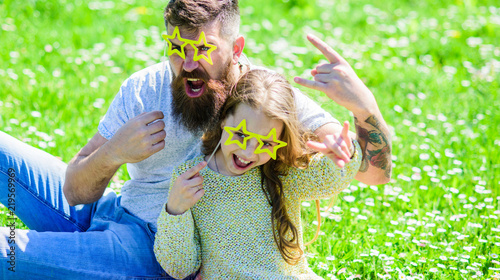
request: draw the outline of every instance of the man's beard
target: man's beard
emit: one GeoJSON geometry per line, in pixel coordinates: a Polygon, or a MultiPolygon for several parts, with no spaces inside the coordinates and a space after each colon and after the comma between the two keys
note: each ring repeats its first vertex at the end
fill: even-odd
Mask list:
{"type": "Polygon", "coordinates": [[[191,72],[187,72],[182,69],[178,76],[172,81],[171,86],[173,99],[172,104],[172,114],[175,120],[180,123],[192,132],[204,131],[214,123],[218,121],[220,111],[229,93],[230,88],[235,81],[234,75],[230,75],[231,65],[231,59],[222,71],[220,80],[210,79],[207,73],[197,69],[191,72]],[[205,89],[201,96],[194,98],[189,97],[185,91],[184,82],[184,78],[194,78],[203,80],[205,83],[205,89]]]}

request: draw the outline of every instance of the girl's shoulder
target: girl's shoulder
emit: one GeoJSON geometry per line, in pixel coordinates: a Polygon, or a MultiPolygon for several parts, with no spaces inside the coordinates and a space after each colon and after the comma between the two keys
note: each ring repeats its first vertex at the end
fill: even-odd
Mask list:
{"type": "Polygon", "coordinates": [[[315,153],[310,156],[308,162],[307,161],[307,166],[303,167],[289,166],[288,164],[285,168],[286,171],[285,171],[283,176],[287,176],[291,173],[306,170],[312,168],[320,168],[319,166],[321,165],[328,164],[328,157],[326,157],[321,153],[315,153]]]}

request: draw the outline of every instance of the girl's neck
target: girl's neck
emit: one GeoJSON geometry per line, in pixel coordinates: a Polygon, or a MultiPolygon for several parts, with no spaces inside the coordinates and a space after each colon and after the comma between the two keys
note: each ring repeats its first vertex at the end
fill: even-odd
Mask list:
{"type": "MultiPolygon", "coordinates": [[[[221,150],[219,149],[214,155],[212,159],[208,163],[208,167],[213,171],[223,175],[228,176],[222,171],[220,166],[224,165],[223,158],[219,155],[221,155],[221,150]]],[[[207,154],[204,159],[207,160],[208,160],[209,156],[207,154]]]]}

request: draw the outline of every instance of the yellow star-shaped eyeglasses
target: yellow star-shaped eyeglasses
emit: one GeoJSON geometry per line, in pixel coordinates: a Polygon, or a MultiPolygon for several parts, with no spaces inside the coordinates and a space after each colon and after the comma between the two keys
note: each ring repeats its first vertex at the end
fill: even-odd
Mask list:
{"type": "Polygon", "coordinates": [[[217,49],[216,45],[209,44],[206,39],[204,31],[203,33],[202,31],[198,40],[198,41],[187,39],[185,39],[180,36],[180,32],[178,26],[176,26],[172,35],[162,34],[163,39],[168,43],[168,48],[167,55],[170,56],[174,54],[178,54],[182,59],[185,59],[185,46],[189,44],[194,49],[194,53],[193,60],[196,61],[203,59],[213,66],[213,63],[211,57],[211,52],[217,49]],[[169,40],[176,39],[184,44],[174,47],[173,43],[169,40]],[[199,47],[205,48],[209,48],[206,50],[206,54],[199,54],[199,47]]]}
{"type": "Polygon", "coordinates": [[[274,127],[266,136],[250,132],[246,128],[246,119],[243,119],[237,127],[231,127],[225,126],[224,130],[230,135],[224,144],[225,145],[237,144],[241,149],[246,150],[247,145],[247,141],[252,138],[256,138],[259,144],[254,152],[256,154],[265,153],[269,154],[275,161],[277,152],[279,148],[287,146],[287,143],[277,139],[276,130],[274,127]],[[263,140],[271,138],[272,136],[272,142],[277,144],[265,149],[263,140]],[[240,131],[245,135],[242,142],[236,139],[233,139],[234,133],[240,131]]]}

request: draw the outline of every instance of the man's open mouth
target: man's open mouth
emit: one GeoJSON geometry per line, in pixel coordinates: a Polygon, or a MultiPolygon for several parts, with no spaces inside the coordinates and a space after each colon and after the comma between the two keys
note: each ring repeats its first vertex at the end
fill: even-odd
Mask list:
{"type": "Polygon", "coordinates": [[[206,83],[201,79],[193,78],[185,78],[184,80],[185,90],[186,88],[186,93],[189,97],[194,98],[201,96],[204,92],[206,87],[206,83]]]}

